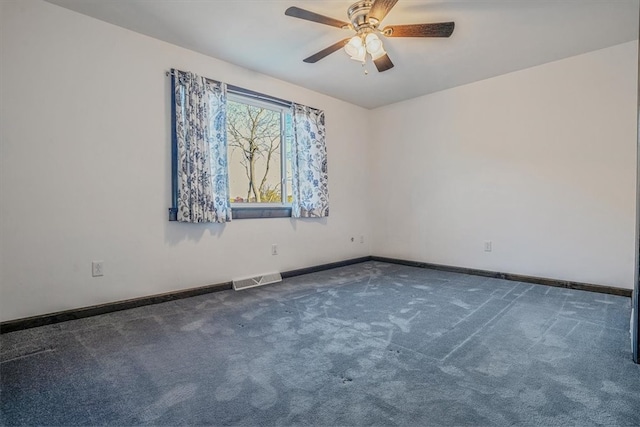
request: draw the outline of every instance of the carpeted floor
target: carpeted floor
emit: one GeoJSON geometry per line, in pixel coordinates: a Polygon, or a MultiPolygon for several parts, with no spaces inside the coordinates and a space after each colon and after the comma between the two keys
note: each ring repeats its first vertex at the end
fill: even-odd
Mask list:
{"type": "Polygon", "coordinates": [[[279,284],[238,292],[228,291],[1,335],[1,422],[7,425],[204,425],[542,425],[547,426],[640,425],[640,366],[632,363],[629,336],[630,298],[621,297],[380,263],[369,262],[285,280],[279,284]]]}

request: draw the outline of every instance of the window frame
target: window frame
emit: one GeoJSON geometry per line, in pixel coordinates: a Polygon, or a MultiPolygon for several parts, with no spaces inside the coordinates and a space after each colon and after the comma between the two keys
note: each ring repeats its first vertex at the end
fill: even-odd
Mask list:
{"type": "Polygon", "coordinates": [[[256,202],[230,202],[231,208],[271,208],[291,207],[291,202],[287,202],[287,197],[290,196],[287,191],[287,156],[288,152],[286,142],[287,138],[286,121],[287,114],[291,115],[290,108],[265,101],[245,96],[235,93],[227,93],[227,103],[232,102],[270,110],[280,114],[280,173],[281,203],[273,202],[260,203],[256,202]]]}
{"type": "Polygon", "coordinates": [[[286,141],[287,137],[286,128],[286,114],[292,115],[291,109],[292,103],[284,100],[234,86],[227,85],[227,102],[231,101],[280,112],[280,169],[281,203],[254,203],[248,202],[236,203],[230,202],[233,219],[279,218],[286,218],[292,216],[292,203],[286,201],[289,195],[287,192],[287,152],[286,141]]]}

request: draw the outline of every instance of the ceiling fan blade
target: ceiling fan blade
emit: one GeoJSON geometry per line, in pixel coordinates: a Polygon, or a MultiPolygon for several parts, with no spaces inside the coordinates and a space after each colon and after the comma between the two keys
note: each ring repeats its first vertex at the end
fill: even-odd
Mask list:
{"type": "Polygon", "coordinates": [[[296,7],[290,7],[285,11],[285,15],[314,22],[341,28],[349,28],[349,23],[332,18],[309,11],[296,7]]]}
{"type": "Polygon", "coordinates": [[[368,17],[377,19],[378,23],[382,21],[397,2],[399,0],[374,0],[374,1],[368,13],[368,17]]]}
{"type": "Polygon", "coordinates": [[[320,60],[334,52],[343,48],[350,39],[346,38],[326,48],[307,58],[302,61],[308,63],[314,63],[320,60]]]}
{"type": "Polygon", "coordinates": [[[388,37],[450,37],[453,32],[455,26],[455,22],[446,22],[442,23],[416,24],[387,26],[382,31],[383,34],[388,37]]]}
{"type": "Polygon", "coordinates": [[[376,67],[379,72],[383,72],[388,70],[394,67],[394,65],[387,54],[385,54],[385,55],[373,61],[376,67]]]}

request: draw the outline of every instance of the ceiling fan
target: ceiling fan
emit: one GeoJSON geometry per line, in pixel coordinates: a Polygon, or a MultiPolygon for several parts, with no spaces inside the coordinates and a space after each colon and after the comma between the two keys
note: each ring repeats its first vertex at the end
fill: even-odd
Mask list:
{"type": "Polygon", "coordinates": [[[290,7],[285,11],[285,15],[314,22],[341,28],[354,30],[357,35],[342,40],[303,60],[307,63],[314,63],[343,47],[352,59],[364,63],[369,53],[378,71],[382,72],[388,70],[394,66],[386,52],[379,35],[386,37],[450,37],[455,27],[454,22],[396,25],[379,28],[381,22],[395,5],[398,0],[360,0],[349,7],[347,13],[350,22],[345,22],[296,7],[290,7]]]}

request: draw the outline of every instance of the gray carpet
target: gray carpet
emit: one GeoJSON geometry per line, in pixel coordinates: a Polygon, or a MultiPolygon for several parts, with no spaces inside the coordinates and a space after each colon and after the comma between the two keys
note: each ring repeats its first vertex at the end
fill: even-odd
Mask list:
{"type": "Polygon", "coordinates": [[[640,366],[632,364],[629,337],[630,298],[614,296],[373,262],[287,279],[282,283],[239,292],[227,291],[1,335],[1,415],[5,425],[385,425],[640,425],[640,366]]]}

